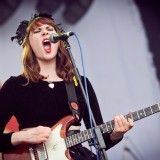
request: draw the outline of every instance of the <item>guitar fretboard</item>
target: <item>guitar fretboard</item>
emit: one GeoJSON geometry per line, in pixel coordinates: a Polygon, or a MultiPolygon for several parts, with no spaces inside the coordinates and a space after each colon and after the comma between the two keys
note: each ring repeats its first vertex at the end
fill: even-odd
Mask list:
{"type": "MultiPolygon", "coordinates": [[[[66,146],[68,148],[69,148],[76,145],[84,142],[89,140],[93,138],[92,132],[91,129],[86,129],[88,130],[85,130],[70,136],[65,138],[66,146]]],[[[127,119],[131,118],[134,122],[146,117],[147,117],[158,112],[160,112],[160,105],[159,103],[154,105],[153,105],[149,107],[139,110],[130,114],[125,115],[125,118],[127,119]]],[[[105,123],[98,126],[100,129],[102,133],[103,134],[108,132],[109,133],[113,130],[114,126],[114,121],[112,120],[110,121],[105,123]]]]}

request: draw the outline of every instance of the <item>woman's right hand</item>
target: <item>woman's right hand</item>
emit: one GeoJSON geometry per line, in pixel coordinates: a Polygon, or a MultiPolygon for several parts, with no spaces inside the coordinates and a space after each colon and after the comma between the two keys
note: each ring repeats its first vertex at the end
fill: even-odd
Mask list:
{"type": "Polygon", "coordinates": [[[20,144],[22,143],[37,144],[44,142],[46,142],[51,133],[51,128],[42,126],[38,126],[38,127],[27,129],[13,133],[11,139],[12,146],[13,145],[15,146],[20,144]]]}

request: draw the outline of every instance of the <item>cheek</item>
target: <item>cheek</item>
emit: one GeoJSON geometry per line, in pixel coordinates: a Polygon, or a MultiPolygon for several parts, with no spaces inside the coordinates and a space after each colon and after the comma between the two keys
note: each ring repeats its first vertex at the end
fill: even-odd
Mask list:
{"type": "Polygon", "coordinates": [[[32,49],[35,54],[38,52],[40,47],[37,46],[39,46],[38,42],[36,38],[30,38],[30,44],[32,49]]]}
{"type": "Polygon", "coordinates": [[[30,45],[33,50],[35,45],[34,42],[34,41],[30,40],[30,45]]]}
{"type": "Polygon", "coordinates": [[[35,45],[35,41],[33,37],[34,36],[29,36],[29,42],[32,49],[33,49],[35,45]]]}

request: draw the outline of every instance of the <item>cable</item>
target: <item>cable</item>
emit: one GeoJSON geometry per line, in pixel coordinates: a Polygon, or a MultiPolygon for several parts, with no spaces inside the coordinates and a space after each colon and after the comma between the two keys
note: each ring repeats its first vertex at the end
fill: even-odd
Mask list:
{"type": "Polygon", "coordinates": [[[99,151],[96,146],[96,143],[95,134],[93,130],[93,123],[92,119],[91,110],[90,104],[88,91],[87,86],[86,76],[85,72],[85,68],[83,54],[79,39],[78,38],[75,32],[74,34],[76,38],[80,49],[81,58],[83,73],[84,79],[84,83],[87,99],[87,104],[89,105],[87,105],[89,113],[90,121],[91,129],[93,137],[93,140],[96,152],[97,158],[97,160],[99,160],[99,151]]]}

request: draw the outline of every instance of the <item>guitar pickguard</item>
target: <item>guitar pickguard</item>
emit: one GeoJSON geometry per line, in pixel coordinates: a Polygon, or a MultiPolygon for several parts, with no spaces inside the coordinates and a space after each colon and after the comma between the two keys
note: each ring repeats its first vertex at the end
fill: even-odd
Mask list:
{"type": "Polygon", "coordinates": [[[67,160],[69,159],[65,156],[65,152],[67,148],[66,147],[64,139],[60,136],[60,132],[61,130],[62,124],[60,124],[53,130],[52,131],[52,132],[47,142],[45,142],[46,149],[48,154],[48,160],[67,160]]]}

